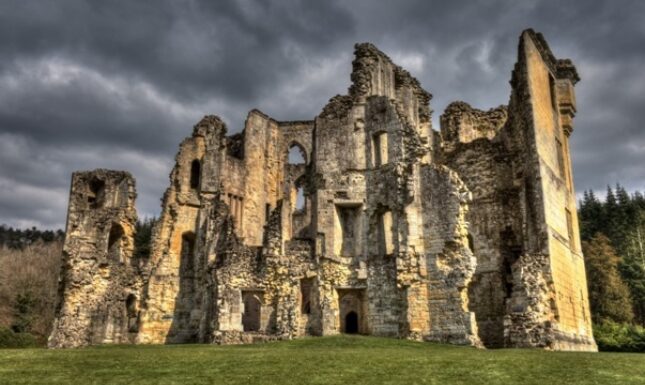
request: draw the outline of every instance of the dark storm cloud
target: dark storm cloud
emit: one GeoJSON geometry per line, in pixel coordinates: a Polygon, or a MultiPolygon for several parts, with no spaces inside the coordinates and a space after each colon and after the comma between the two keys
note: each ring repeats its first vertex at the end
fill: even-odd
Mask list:
{"type": "Polygon", "coordinates": [[[354,42],[371,41],[415,75],[433,95],[434,122],[452,100],[464,100],[479,108],[489,108],[508,102],[510,73],[516,58],[517,39],[522,29],[532,27],[544,33],[557,57],[572,57],[583,79],[577,88],[579,113],[572,144],[577,189],[603,189],[605,184],[619,181],[632,189],[645,189],[645,136],[642,129],[645,81],[642,65],[645,61],[644,3],[639,1],[471,1],[465,2],[403,1],[389,2],[358,0],[345,2],[281,1],[7,1],[0,3],[0,223],[57,227],[63,226],[71,171],[99,167],[127,169],[137,177],[139,214],[156,215],[178,143],[204,114],[220,114],[229,124],[231,132],[240,130],[248,110],[257,107],[280,120],[313,118],[332,95],[347,91],[354,42]]]}

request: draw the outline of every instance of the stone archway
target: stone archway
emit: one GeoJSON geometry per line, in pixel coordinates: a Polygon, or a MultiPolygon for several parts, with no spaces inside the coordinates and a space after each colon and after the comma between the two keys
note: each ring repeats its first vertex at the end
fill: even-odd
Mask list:
{"type": "Polygon", "coordinates": [[[344,328],[343,332],[347,334],[357,334],[359,331],[359,322],[358,315],[355,311],[351,311],[346,314],[345,319],[344,328]]]}

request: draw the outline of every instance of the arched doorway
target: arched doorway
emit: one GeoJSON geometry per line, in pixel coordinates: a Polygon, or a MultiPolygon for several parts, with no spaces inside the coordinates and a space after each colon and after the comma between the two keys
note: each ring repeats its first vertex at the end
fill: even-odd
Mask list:
{"type": "Polygon", "coordinates": [[[358,314],[354,311],[350,311],[345,317],[345,328],[344,333],[351,334],[357,334],[359,330],[358,314]]]}

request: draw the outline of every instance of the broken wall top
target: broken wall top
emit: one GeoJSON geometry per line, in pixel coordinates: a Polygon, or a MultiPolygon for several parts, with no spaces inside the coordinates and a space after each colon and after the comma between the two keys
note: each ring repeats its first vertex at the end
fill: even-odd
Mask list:
{"type": "Polygon", "coordinates": [[[370,43],[355,44],[355,58],[352,63],[352,71],[351,75],[352,85],[348,88],[348,95],[335,95],[323,109],[319,116],[323,118],[332,119],[345,117],[354,104],[363,104],[369,96],[385,96],[400,103],[406,107],[415,107],[416,111],[406,111],[413,122],[430,124],[431,111],[429,104],[432,96],[429,92],[422,88],[419,81],[410,75],[408,71],[397,65],[384,53],[370,43]]]}

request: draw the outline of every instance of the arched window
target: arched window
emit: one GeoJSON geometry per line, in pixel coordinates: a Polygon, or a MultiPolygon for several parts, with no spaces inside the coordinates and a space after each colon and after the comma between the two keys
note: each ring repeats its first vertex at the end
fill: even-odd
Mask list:
{"type": "Polygon", "coordinates": [[[467,235],[468,246],[472,253],[473,252],[474,254],[475,250],[474,245],[474,241],[472,236],[469,232],[467,235]]]}
{"type": "Polygon", "coordinates": [[[190,181],[190,188],[195,190],[199,188],[200,184],[201,168],[201,163],[198,159],[194,159],[191,164],[190,181]]]}
{"type": "Polygon", "coordinates": [[[124,232],[123,227],[119,224],[113,223],[110,230],[108,238],[108,248],[107,246],[108,260],[116,262],[122,262],[121,256],[122,250],[122,243],[124,232]]]}
{"type": "Polygon", "coordinates": [[[306,164],[307,162],[306,153],[303,147],[300,144],[293,142],[289,148],[288,157],[288,164],[306,164]]]}

